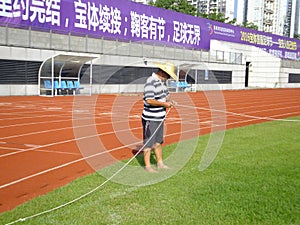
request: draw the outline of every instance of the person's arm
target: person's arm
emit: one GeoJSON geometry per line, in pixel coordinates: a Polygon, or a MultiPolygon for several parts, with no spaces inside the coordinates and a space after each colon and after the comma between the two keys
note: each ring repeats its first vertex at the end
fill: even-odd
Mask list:
{"type": "Polygon", "coordinates": [[[167,108],[169,108],[173,106],[172,102],[168,101],[166,102],[162,102],[158,101],[155,99],[146,99],[147,104],[151,105],[152,106],[161,106],[167,108]]]}

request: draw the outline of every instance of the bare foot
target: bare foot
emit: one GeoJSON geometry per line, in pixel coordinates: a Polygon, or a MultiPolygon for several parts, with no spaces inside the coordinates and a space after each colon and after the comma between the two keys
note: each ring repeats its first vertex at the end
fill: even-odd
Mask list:
{"type": "Polygon", "coordinates": [[[145,169],[146,172],[153,173],[157,173],[156,169],[155,171],[151,166],[146,166],[145,169]]]}
{"type": "Polygon", "coordinates": [[[169,167],[163,163],[158,163],[157,166],[158,169],[170,169],[170,167],[169,167]]]}

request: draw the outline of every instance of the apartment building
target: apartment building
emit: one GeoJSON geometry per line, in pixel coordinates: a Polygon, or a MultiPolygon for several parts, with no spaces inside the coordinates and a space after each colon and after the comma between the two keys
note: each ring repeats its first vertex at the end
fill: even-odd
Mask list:
{"type": "Polygon", "coordinates": [[[299,22],[300,18],[299,14],[300,8],[300,0],[240,0],[236,2],[237,18],[237,22],[241,23],[245,21],[252,22],[258,26],[258,30],[280,35],[291,37],[294,37],[294,34],[299,34],[299,22]]]}

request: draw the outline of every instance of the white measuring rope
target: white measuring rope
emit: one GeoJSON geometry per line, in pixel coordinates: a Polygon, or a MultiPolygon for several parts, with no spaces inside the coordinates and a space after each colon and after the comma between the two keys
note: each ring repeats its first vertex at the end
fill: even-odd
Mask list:
{"type": "Polygon", "coordinates": [[[282,119],[267,117],[265,117],[253,116],[241,113],[236,113],[224,110],[213,109],[202,107],[190,106],[179,104],[178,105],[178,106],[188,108],[194,108],[208,111],[212,111],[225,113],[234,115],[242,117],[246,117],[254,119],[266,120],[273,121],[293,122],[300,122],[300,120],[296,120],[282,119]]]}
{"type": "MultiPolygon", "coordinates": [[[[20,218],[17,220],[7,223],[5,224],[7,225],[11,225],[19,222],[23,222],[26,220],[34,218],[51,212],[59,209],[76,202],[93,193],[99,189],[111,180],[117,175],[134,160],[134,159],[144,148],[151,139],[153,136],[164,122],[164,120],[163,119],[152,135],[148,140],[130,159],[127,163],[126,163],[118,170],[106,180],[101,184],[95,188],[88,192],[70,201],[53,208],[49,209],[44,211],[27,217],[21,218],[20,218]]],[[[166,114],[166,116],[168,115],[171,109],[172,108],[169,108],[166,114]]]]}

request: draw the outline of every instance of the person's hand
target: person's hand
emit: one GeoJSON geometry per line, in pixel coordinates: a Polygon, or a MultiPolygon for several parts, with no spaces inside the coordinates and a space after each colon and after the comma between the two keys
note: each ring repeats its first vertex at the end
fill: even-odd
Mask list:
{"type": "Polygon", "coordinates": [[[168,102],[165,102],[165,108],[170,108],[174,107],[174,105],[172,101],[168,102]]]}
{"type": "Polygon", "coordinates": [[[177,102],[176,102],[172,100],[171,101],[171,102],[173,106],[177,106],[177,102]]]}

